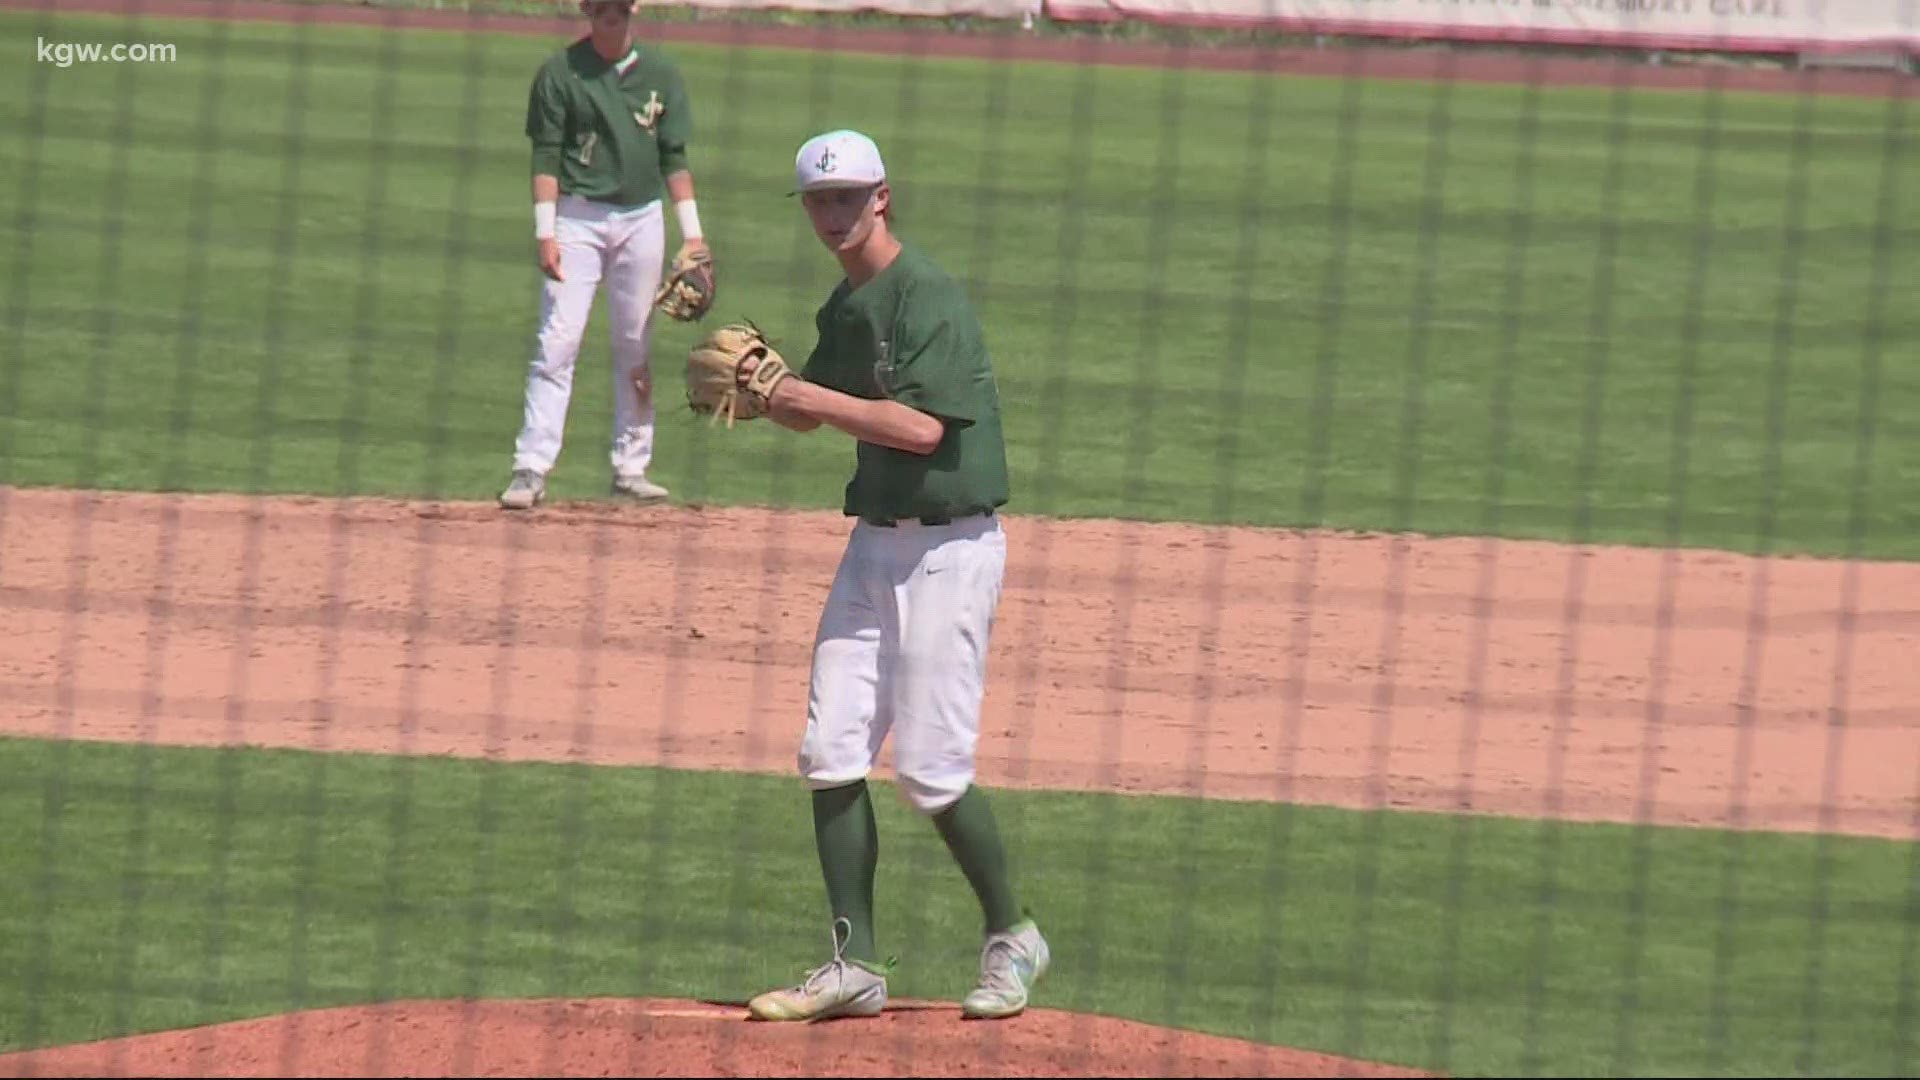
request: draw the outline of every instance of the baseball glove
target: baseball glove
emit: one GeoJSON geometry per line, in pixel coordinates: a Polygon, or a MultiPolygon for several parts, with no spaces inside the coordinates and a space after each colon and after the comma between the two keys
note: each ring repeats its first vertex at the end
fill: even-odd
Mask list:
{"type": "Polygon", "coordinates": [[[654,299],[655,305],[674,319],[685,322],[700,320],[711,307],[717,287],[711,250],[705,247],[690,249],[683,248],[676,256],[654,299]]]}
{"type": "Polygon", "coordinates": [[[757,327],[746,323],[725,325],[709,333],[689,351],[685,381],[689,407],[697,414],[709,416],[712,423],[724,416],[730,429],[736,421],[766,417],[775,388],[794,373],[757,327]],[[743,362],[756,357],[759,362],[742,386],[740,372],[743,362]]]}

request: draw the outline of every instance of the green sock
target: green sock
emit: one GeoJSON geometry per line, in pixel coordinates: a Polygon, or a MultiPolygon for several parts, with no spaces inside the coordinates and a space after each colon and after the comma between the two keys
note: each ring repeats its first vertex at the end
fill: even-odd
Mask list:
{"type": "Polygon", "coordinates": [[[995,819],[985,793],[971,786],[959,801],[933,817],[934,823],[980,901],[988,934],[1009,930],[1024,918],[1011,886],[1003,847],[995,819]]]}
{"type": "Polygon", "coordinates": [[[872,913],[874,885],[878,854],[878,835],[871,798],[865,781],[812,793],[817,847],[833,917],[849,919],[851,931],[845,950],[846,957],[872,964],[878,962],[872,913]]]}

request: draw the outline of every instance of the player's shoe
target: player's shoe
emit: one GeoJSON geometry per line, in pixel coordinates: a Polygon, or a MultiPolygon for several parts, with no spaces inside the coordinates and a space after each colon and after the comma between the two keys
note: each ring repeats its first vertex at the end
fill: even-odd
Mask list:
{"type": "Polygon", "coordinates": [[[544,477],[532,469],[516,469],[513,474],[510,484],[499,498],[500,505],[507,509],[530,509],[545,499],[544,477]]]}
{"type": "Polygon", "coordinates": [[[1028,919],[1003,932],[989,935],[982,949],[980,981],[962,1002],[963,1017],[975,1019],[997,1019],[1015,1016],[1026,1009],[1031,989],[1046,972],[1050,963],[1050,950],[1034,921],[1028,919]]]}
{"type": "Polygon", "coordinates": [[[613,493],[643,504],[657,503],[665,500],[669,493],[667,489],[642,477],[615,477],[612,487],[613,493]]]}
{"type": "Polygon", "coordinates": [[[754,1018],[766,1021],[819,1021],[841,1018],[878,1016],[883,1010],[888,996],[885,969],[845,957],[841,929],[843,923],[849,938],[852,932],[851,921],[839,917],[834,924],[834,955],[831,961],[808,972],[801,984],[760,994],[749,1001],[749,1011],[754,1018]]]}

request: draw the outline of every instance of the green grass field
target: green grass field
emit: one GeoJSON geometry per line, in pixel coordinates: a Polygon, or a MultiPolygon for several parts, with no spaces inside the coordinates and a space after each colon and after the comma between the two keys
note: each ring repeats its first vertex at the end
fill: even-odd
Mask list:
{"type": "MultiPolygon", "coordinates": [[[[1906,495],[1920,485],[1920,366],[1898,361],[1920,349],[1920,230],[1912,213],[1915,112],[1872,101],[1354,82],[764,51],[745,62],[723,50],[679,47],[696,99],[703,215],[722,263],[721,318],[753,317],[804,355],[814,310],[838,272],[782,192],[798,142],[827,125],[867,127],[891,155],[906,232],[972,283],[1005,393],[1019,511],[1560,537],[1908,557],[1920,549],[1906,495]]],[[[141,36],[180,46],[175,65],[21,65],[0,114],[26,140],[0,195],[12,255],[0,479],[12,483],[492,497],[505,482],[536,303],[522,123],[527,79],[550,42],[541,39],[149,21],[141,36]]],[[[686,500],[833,505],[851,455],[761,429],[711,434],[674,403],[689,326],[661,332],[659,476],[686,500]]],[[[604,493],[608,379],[603,320],[595,316],[555,494],[604,493]]],[[[0,15],[0,46],[28,56],[36,37],[118,41],[116,21],[0,15]]]]}
{"type": "MultiPolygon", "coordinates": [[[[1331,810],[1158,798],[1003,792],[995,796],[1030,906],[1047,923],[1059,965],[1039,1002],[1476,1075],[1901,1075],[1912,1070],[1910,845],[1854,838],[1787,837],[1331,810]]],[[[0,740],[0,815],[28,825],[0,853],[0,971],[0,1046],[64,1041],[319,1005],[413,996],[663,994],[738,999],[791,978],[826,949],[804,793],[793,780],[695,773],[0,740]]],[[[958,999],[975,969],[979,912],[932,830],[889,791],[880,798],[882,947],[899,955],[893,993],[958,999]]]]}
{"type": "MultiPolygon", "coordinates": [[[[1920,552],[1910,493],[1920,487],[1920,284],[1913,112],[1870,101],[1349,82],[676,47],[696,93],[702,213],[721,261],[720,318],[752,317],[801,352],[835,270],[782,192],[798,142],[826,126],[866,127],[890,153],[906,232],[970,282],[997,353],[1019,512],[1530,536],[1909,558],[1920,552]]],[[[0,484],[492,498],[506,478],[536,297],[521,122],[526,83],[549,41],[148,21],[137,39],[176,42],[178,64],[9,68],[0,121],[14,137],[0,196],[11,261],[0,340],[0,484]]],[[[1915,844],[1075,795],[997,794],[1030,899],[1063,959],[1039,1002],[1477,1075],[1904,1074],[1915,1069],[1915,844]]],[[[387,996],[633,993],[743,997],[821,958],[818,876],[798,788],[780,778],[83,745],[7,740],[0,755],[0,1050],[387,996]]],[[[711,430],[674,407],[689,326],[660,331],[658,477],[685,500],[835,506],[853,455],[829,438],[711,430]]],[[[895,994],[954,997],[973,969],[978,916],[930,829],[883,801],[882,934],[903,959],[895,994]]],[[[602,494],[607,428],[605,323],[595,315],[555,494],[602,494]]],[[[128,40],[113,20],[0,13],[0,51],[29,56],[36,38],[128,40]]]]}

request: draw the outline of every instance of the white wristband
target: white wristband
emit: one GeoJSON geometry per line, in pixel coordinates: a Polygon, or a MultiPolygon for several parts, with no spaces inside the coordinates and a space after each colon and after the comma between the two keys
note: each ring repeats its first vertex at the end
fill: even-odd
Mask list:
{"type": "Polygon", "coordinates": [[[556,228],[556,203],[551,201],[542,201],[534,203],[535,237],[542,240],[554,238],[556,228]]]}
{"type": "Polygon", "coordinates": [[[695,200],[689,199],[675,202],[675,207],[678,217],[683,240],[690,240],[702,238],[702,234],[695,200]]]}

